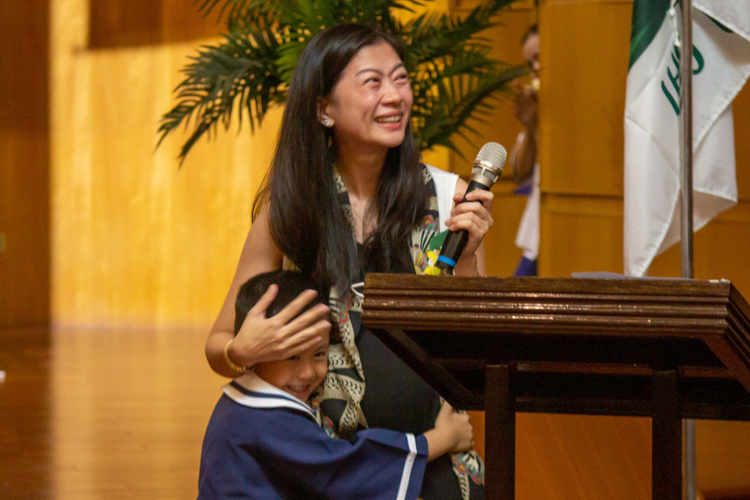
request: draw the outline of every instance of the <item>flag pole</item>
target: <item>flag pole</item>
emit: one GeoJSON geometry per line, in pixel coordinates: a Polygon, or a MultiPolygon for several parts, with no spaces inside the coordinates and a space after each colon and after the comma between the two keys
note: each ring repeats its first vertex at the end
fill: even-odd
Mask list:
{"type": "Polygon", "coordinates": [[[682,258],[681,277],[693,279],[693,180],[692,121],[692,61],[693,57],[691,0],[682,0],[682,25],[680,75],[681,83],[680,144],[681,204],[681,251],[682,258]]]}
{"type": "MultiPolygon", "coordinates": [[[[693,201],[692,96],[692,67],[693,53],[692,30],[692,0],[682,0],[682,22],[680,74],[681,83],[680,144],[681,207],[681,278],[693,279],[693,201]]],[[[695,432],[695,421],[687,418],[683,423],[683,461],[684,475],[683,480],[684,496],[685,500],[697,500],[696,475],[695,432]]]]}

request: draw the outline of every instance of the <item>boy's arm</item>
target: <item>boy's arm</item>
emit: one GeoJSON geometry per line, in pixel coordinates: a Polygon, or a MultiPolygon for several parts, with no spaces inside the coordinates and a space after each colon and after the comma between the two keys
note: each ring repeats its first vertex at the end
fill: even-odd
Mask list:
{"type": "Polygon", "coordinates": [[[429,449],[428,460],[431,461],[449,452],[453,453],[467,451],[473,448],[474,444],[473,437],[473,429],[471,425],[467,414],[453,412],[452,408],[448,403],[444,403],[436,419],[435,428],[424,433],[429,449]]]}
{"type": "Polygon", "coordinates": [[[258,460],[301,488],[312,497],[335,499],[354,498],[363,500],[398,499],[413,500],[419,497],[429,449],[425,435],[416,436],[383,429],[370,429],[358,432],[352,441],[330,438],[319,426],[303,416],[285,411],[275,411],[276,418],[269,420],[259,439],[258,460]]]}

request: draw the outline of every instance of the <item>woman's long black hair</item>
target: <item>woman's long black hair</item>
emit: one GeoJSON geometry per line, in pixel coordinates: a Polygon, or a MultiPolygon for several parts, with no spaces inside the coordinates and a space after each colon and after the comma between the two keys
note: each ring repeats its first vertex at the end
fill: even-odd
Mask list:
{"type": "MultiPolygon", "coordinates": [[[[303,51],[291,80],[276,150],[266,182],[254,201],[253,218],[268,202],[271,235],[279,249],[306,274],[323,287],[335,286],[340,296],[346,294],[350,285],[359,280],[362,270],[356,245],[348,223],[340,207],[333,175],[335,148],[333,130],[322,126],[317,115],[320,99],[329,96],[348,63],[362,48],[384,41],[390,44],[403,60],[403,45],[391,35],[369,26],[353,23],[331,26],[315,36],[303,51]]],[[[365,241],[365,260],[369,269],[387,272],[413,268],[407,245],[409,233],[427,214],[429,199],[423,182],[418,151],[412,136],[411,125],[407,124],[405,138],[401,145],[388,151],[373,202],[378,224],[365,241]]]]}

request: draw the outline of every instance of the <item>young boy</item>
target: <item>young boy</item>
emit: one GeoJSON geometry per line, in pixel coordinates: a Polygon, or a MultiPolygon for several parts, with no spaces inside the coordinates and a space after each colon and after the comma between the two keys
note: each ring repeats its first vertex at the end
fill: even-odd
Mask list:
{"type": "MultiPolygon", "coordinates": [[[[418,498],[427,461],[449,452],[465,451],[472,446],[472,431],[467,415],[455,413],[446,404],[441,410],[433,429],[419,436],[382,429],[369,429],[358,432],[351,441],[329,437],[322,425],[322,416],[308,404],[310,396],[323,381],[327,372],[328,342],[285,360],[261,363],[223,388],[224,394],[216,405],[204,438],[199,477],[199,500],[237,498],[273,500],[278,499],[387,499],[412,500],[418,498]]],[[[266,312],[267,318],[275,315],[301,292],[315,287],[298,272],[275,271],[256,276],[243,285],[237,295],[235,329],[237,333],[248,312],[272,284],[279,286],[278,294],[266,312]]],[[[324,301],[323,294],[319,294],[317,302],[324,301]]]]}

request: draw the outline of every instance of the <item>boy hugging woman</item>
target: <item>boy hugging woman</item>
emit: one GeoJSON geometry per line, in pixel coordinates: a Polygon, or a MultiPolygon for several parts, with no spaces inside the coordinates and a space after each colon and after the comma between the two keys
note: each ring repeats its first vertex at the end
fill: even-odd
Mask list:
{"type": "MultiPolygon", "coordinates": [[[[223,387],[224,393],[216,405],[205,434],[202,450],[199,481],[199,500],[236,498],[259,499],[386,499],[413,500],[418,499],[427,462],[447,453],[472,449],[473,431],[467,415],[456,413],[446,404],[440,409],[434,428],[418,436],[386,429],[367,429],[359,431],[349,440],[332,437],[325,430],[324,419],[311,399],[327,374],[330,328],[322,345],[316,345],[285,360],[257,363],[253,368],[223,387]]],[[[236,302],[235,335],[249,312],[260,313],[265,306],[266,317],[273,317],[303,292],[316,287],[298,271],[273,271],[254,276],[241,287],[236,302]],[[270,305],[266,292],[274,286],[278,289],[270,305]]],[[[326,301],[325,294],[319,294],[304,310],[326,301]]]]}

